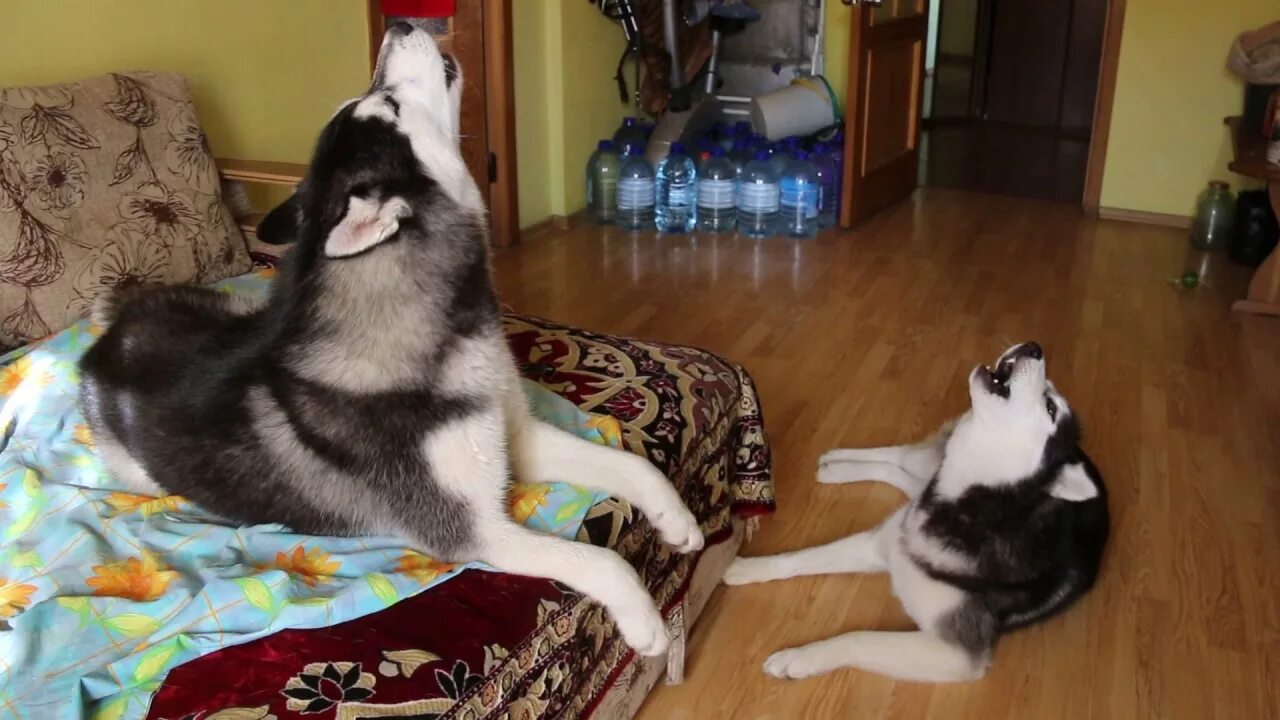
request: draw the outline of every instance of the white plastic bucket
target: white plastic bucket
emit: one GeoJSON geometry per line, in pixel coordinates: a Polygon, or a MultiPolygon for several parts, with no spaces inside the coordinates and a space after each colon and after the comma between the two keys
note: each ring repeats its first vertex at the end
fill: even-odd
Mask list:
{"type": "Polygon", "coordinates": [[[752,100],[750,108],[753,129],[772,141],[791,136],[805,136],[839,122],[839,117],[825,79],[816,76],[795,79],[791,85],[767,94],[758,96],[752,100]]]}

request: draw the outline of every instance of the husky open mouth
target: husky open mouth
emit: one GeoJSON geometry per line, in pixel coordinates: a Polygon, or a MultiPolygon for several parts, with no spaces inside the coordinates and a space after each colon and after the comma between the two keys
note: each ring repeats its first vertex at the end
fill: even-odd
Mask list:
{"type": "Polygon", "coordinates": [[[1043,350],[1037,342],[1027,342],[1012,347],[998,358],[994,364],[994,368],[986,365],[979,366],[975,371],[979,376],[988,391],[1007,398],[1009,393],[1009,384],[1022,361],[1027,360],[1043,361],[1043,350]]]}

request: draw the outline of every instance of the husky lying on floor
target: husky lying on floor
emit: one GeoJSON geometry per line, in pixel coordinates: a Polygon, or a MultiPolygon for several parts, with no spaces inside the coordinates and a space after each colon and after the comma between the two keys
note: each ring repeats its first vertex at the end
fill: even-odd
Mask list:
{"type": "Polygon", "coordinates": [[[856,632],[775,653],[765,661],[765,672],[776,677],[801,678],[853,666],[904,680],[943,682],[973,680],[983,676],[999,636],[1064,610],[1093,586],[1109,531],[1106,491],[1098,471],[1078,445],[1081,430],[1067,403],[1047,379],[1041,347],[1031,342],[1006,351],[993,368],[977,367],[968,378],[972,409],[921,445],[830,451],[821,458],[818,480],[827,484],[871,480],[890,483],[907,494],[910,502],[877,528],[818,547],[773,556],[736,559],[724,580],[734,586],[805,575],[851,572],[890,572],[893,590],[920,630],[912,632],[856,632]]]}
{"type": "Polygon", "coordinates": [[[273,234],[298,238],[264,307],[253,307],[216,291],[189,287],[143,289],[112,298],[99,309],[107,331],[82,360],[83,404],[100,454],[114,478],[140,493],[178,493],[229,519],[244,523],[280,522],[303,534],[397,534],[441,561],[484,561],[500,570],[555,579],[606,605],[627,642],[642,655],[661,655],[669,644],[664,622],[636,572],[613,551],[532,532],[508,518],[509,474],[531,483],[565,481],[623,497],[645,512],[666,542],[687,553],[704,545],[698,524],[663,474],[638,455],[596,445],[531,417],[503,333],[491,277],[485,212],[459,148],[460,68],[426,33],[398,23],[387,31],[371,90],[340,108],[318,140],[308,175],[292,200],[272,214],[273,234]]]}

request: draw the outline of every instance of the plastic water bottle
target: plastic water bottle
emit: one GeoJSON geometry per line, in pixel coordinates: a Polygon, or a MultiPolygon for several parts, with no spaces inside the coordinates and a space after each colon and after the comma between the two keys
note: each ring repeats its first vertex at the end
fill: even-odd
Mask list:
{"type": "Polygon", "coordinates": [[[645,143],[633,143],[626,147],[626,153],[620,170],[617,188],[618,225],[624,229],[632,231],[640,231],[652,229],[654,220],[655,178],[653,170],[645,157],[645,143]]]}
{"type": "Polygon", "coordinates": [[[758,149],[753,160],[745,166],[738,182],[736,207],[739,232],[749,237],[756,238],[768,237],[774,233],[780,205],[780,188],[779,177],[774,171],[770,163],[768,151],[758,149]]]}
{"type": "Polygon", "coordinates": [[[834,227],[838,219],[838,204],[839,204],[837,167],[835,161],[831,158],[828,148],[822,143],[818,143],[814,147],[810,160],[813,170],[817,176],[819,188],[818,207],[818,224],[820,228],[834,227]]]}
{"type": "Polygon", "coordinates": [[[727,155],[728,159],[733,163],[737,175],[740,176],[745,165],[752,160],[754,154],[749,147],[749,140],[745,137],[737,137],[734,141],[732,150],[727,155]]]}
{"type": "Polygon", "coordinates": [[[598,149],[590,158],[588,163],[586,192],[587,204],[597,222],[604,224],[611,224],[616,220],[617,202],[617,185],[621,163],[619,155],[615,151],[611,140],[601,140],[598,144],[598,149]]]}
{"type": "Polygon", "coordinates": [[[656,227],[660,232],[669,233],[691,232],[697,224],[696,196],[697,174],[693,159],[689,156],[683,143],[675,142],[671,146],[669,155],[660,161],[656,170],[656,188],[655,209],[656,227]]]}
{"type": "Polygon", "coordinates": [[[780,142],[771,145],[769,149],[770,157],[770,162],[776,174],[780,177],[782,177],[791,158],[791,154],[787,150],[784,143],[780,142]]]}
{"type": "Polygon", "coordinates": [[[704,139],[699,141],[696,146],[696,152],[694,156],[695,166],[697,170],[697,174],[700,179],[702,175],[704,163],[712,156],[712,149],[717,145],[708,139],[704,139]]]}
{"type": "Polygon", "coordinates": [[[818,178],[809,161],[809,154],[799,150],[788,163],[781,180],[779,233],[793,237],[807,238],[816,235],[818,224],[818,205],[819,189],[818,178]]]}
{"type": "Polygon", "coordinates": [[[647,141],[647,133],[637,117],[628,116],[623,119],[622,123],[615,132],[612,139],[616,148],[625,148],[629,145],[635,143],[645,144],[647,141]]]}
{"type": "Polygon", "coordinates": [[[717,147],[711,151],[711,156],[703,165],[698,177],[697,188],[697,213],[700,230],[712,232],[725,232],[733,229],[736,221],[735,196],[737,172],[732,163],[721,148],[717,147]]]}
{"type": "Polygon", "coordinates": [[[836,218],[839,219],[843,197],[843,159],[844,153],[843,132],[839,131],[827,145],[827,156],[835,166],[835,182],[836,180],[834,211],[836,218]]]}

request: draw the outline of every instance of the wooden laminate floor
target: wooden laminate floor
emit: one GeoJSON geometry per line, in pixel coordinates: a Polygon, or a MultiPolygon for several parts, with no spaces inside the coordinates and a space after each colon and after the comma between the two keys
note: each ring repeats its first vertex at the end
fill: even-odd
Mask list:
{"type": "Polygon", "coordinates": [[[921,173],[922,182],[925,186],[991,193],[1016,197],[1078,203],[1083,194],[1089,147],[1089,138],[1061,134],[1056,131],[977,121],[937,126],[922,134],[921,173]]]}
{"type": "Polygon", "coordinates": [[[851,670],[802,681],[779,681],[763,675],[760,664],[771,651],[857,629],[905,629],[910,626],[882,576],[832,576],[718,590],[689,642],[686,684],[656,689],[639,715],[644,720],[699,718],[1280,718],[1280,320],[1231,316],[1227,305],[1242,289],[1248,274],[1228,266],[1211,290],[1180,294],[1165,282],[1181,270],[1186,242],[1181,231],[1085,220],[1070,206],[929,189],[854,232],[808,241],[628,237],[611,229],[581,228],[532,240],[496,259],[502,299],[516,309],[597,330],[707,347],[745,365],[759,386],[774,454],[779,512],[766,520],[745,553],[762,554],[816,544],[874,526],[903,500],[892,488],[876,485],[820,486],[813,480],[816,457],[827,448],[905,442],[922,436],[965,407],[968,369],[1016,341],[1036,339],[1046,348],[1050,374],[1085,422],[1085,446],[1105,474],[1111,492],[1113,536],[1096,591],[1063,617],[1005,638],[986,680],[954,687],[899,683],[851,670]]]}

